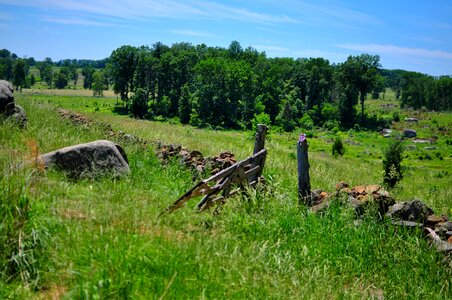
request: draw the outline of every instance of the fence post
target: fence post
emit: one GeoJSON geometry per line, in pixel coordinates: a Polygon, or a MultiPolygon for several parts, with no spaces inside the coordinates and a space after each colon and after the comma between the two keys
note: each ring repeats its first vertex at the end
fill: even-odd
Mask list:
{"type": "Polygon", "coordinates": [[[258,124],[258,126],[255,141],[253,155],[264,149],[265,144],[265,140],[268,127],[266,125],[262,124],[258,124]]]}
{"type": "MultiPolygon", "coordinates": [[[[268,127],[266,125],[262,124],[258,124],[257,132],[256,134],[254,147],[253,156],[265,148],[265,143],[266,135],[268,127]]],[[[262,171],[265,163],[265,159],[261,161],[257,161],[253,162],[252,166],[253,168],[257,166],[260,162],[261,166],[260,171],[255,175],[249,178],[249,183],[257,182],[260,176],[262,175],[262,171]]]]}
{"type": "Polygon", "coordinates": [[[298,173],[298,190],[299,204],[303,203],[309,207],[311,203],[311,189],[309,172],[308,149],[308,145],[305,134],[301,134],[298,142],[297,143],[297,151],[298,173]]]}

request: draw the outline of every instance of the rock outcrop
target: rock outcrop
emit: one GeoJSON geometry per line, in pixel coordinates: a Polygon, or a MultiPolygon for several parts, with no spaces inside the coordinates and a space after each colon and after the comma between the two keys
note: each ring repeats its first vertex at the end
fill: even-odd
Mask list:
{"type": "Polygon", "coordinates": [[[2,114],[22,128],[25,128],[27,124],[27,117],[24,109],[15,103],[13,92],[13,87],[11,83],[4,80],[0,80],[0,114],[2,114]]]}
{"type": "Polygon", "coordinates": [[[67,147],[44,154],[39,156],[39,160],[45,168],[53,167],[66,173],[72,178],[95,177],[109,175],[116,177],[130,173],[127,157],[122,147],[110,141],[104,140],[99,140],[93,142],[67,147]]]}

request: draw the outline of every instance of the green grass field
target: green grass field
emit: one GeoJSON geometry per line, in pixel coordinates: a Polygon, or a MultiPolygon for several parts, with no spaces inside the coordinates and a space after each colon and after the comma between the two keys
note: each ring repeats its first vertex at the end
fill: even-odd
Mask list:
{"type": "MultiPolygon", "coordinates": [[[[230,298],[243,299],[256,298],[295,299],[328,298],[413,298],[446,299],[452,297],[450,268],[443,263],[443,256],[430,247],[420,232],[411,232],[382,223],[369,216],[360,227],[353,226],[354,212],[337,206],[331,207],[323,216],[306,213],[297,203],[295,145],[299,133],[283,133],[271,132],[266,145],[269,152],[264,173],[268,186],[228,200],[220,215],[198,214],[193,211],[194,202],[173,213],[159,218],[158,214],[194,184],[191,173],[176,162],[163,166],[153,153],[154,149],[130,144],[123,145],[129,157],[132,175],[122,180],[103,179],[74,181],[55,171],[43,173],[37,169],[13,167],[35,155],[73,144],[107,138],[101,126],[83,127],[61,120],[55,108],[60,107],[79,112],[97,121],[111,124],[114,130],[127,132],[148,140],[179,144],[211,156],[229,149],[241,160],[251,154],[253,146],[253,133],[244,131],[215,131],[155,121],[137,120],[111,112],[117,99],[25,93],[16,95],[16,100],[28,111],[29,127],[22,131],[4,122],[0,127],[0,164],[5,174],[2,180],[2,204],[10,194],[29,201],[31,218],[24,230],[24,242],[42,241],[38,250],[31,250],[17,269],[17,276],[0,282],[0,298],[39,299],[65,298],[72,299],[122,299],[126,298],[157,299],[230,298]]],[[[419,113],[420,122],[416,124],[396,123],[394,131],[410,126],[418,131],[420,138],[438,137],[433,145],[407,143],[408,148],[404,162],[405,176],[391,193],[399,200],[421,198],[438,213],[452,214],[452,146],[448,145],[452,120],[448,113],[419,113]],[[425,150],[425,146],[435,146],[436,150],[425,150]]],[[[342,158],[334,159],[330,153],[334,133],[319,131],[310,140],[311,186],[333,192],[335,183],[342,180],[354,185],[382,183],[381,154],[389,141],[377,133],[353,130],[338,133],[345,142],[346,152],[342,158]]],[[[367,100],[367,110],[379,110],[381,101],[367,100]]],[[[402,120],[411,113],[398,109],[402,120]]]]}

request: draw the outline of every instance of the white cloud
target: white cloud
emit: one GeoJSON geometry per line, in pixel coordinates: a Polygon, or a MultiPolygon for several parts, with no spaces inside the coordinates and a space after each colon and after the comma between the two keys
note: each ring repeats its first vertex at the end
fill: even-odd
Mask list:
{"type": "Polygon", "coordinates": [[[258,50],[267,52],[272,52],[287,53],[291,51],[288,48],[276,46],[268,45],[253,45],[250,47],[252,47],[258,50]]]}
{"type": "Polygon", "coordinates": [[[355,51],[368,52],[370,53],[383,54],[404,57],[408,56],[412,57],[427,58],[443,59],[452,60],[452,53],[441,50],[431,50],[420,48],[414,48],[402,47],[391,45],[369,44],[339,44],[334,46],[344,49],[355,51]]]}
{"type": "Polygon", "coordinates": [[[181,29],[179,30],[171,30],[170,32],[181,35],[190,36],[207,37],[217,37],[216,35],[206,32],[195,31],[189,30],[181,29]]]}
{"type": "Polygon", "coordinates": [[[225,5],[217,2],[196,0],[183,1],[179,0],[168,0],[164,1],[156,0],[130,0],[126,2],[115,0],[98,0],[94,2],[90,0],[32,0],[20,2],[13,0],[0,0],[0,3],[57,10],[64,10],[72,12],[93,14],[125,19],[140,19],[156,17],[181,18],[201,18],[217,20],[219,19],[238,20],[243,22],[266,23],[296,23],[297,19],[284,15],[275,15],[262,13],[248,10],[244,8],[225,5]]]}
{"type": "Polygon", "coordinates": [[[48,22],[61,24],[68,25],[74,25],[95,26],[116,26],[115,24],[96,21],[94,21],[82,18],[61,18],[47,17],[43,17],[42,20],[48,22]]]}

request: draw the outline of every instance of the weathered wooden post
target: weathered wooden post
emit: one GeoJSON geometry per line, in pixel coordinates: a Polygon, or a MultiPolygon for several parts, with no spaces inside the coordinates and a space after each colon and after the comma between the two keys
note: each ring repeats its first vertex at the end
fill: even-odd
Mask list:
{"type": "Polygon", "coordinates": [[[268,127],[266,125],[262,124],[258,124],[258,126],[255,141],[253,155],[257,153],[261,150],[264,149],[265,144],[265,140],[268,127]]]}
{"type": "MultiPolygon", "coordinates": [[[[257,154],[259,152],[265,148],[265,143],[266,135],[268,128],[266,125],[262,124],[258,124],[257,132],[256,134],[254,148],[253,155],[257,154]]],[[[261,163],[262,165],[260,171],[261,172],[256,173],[254,176],[250,177],[249,182],[250,184],[255,181],[257,182],[257,181],[262,174],[262,172],[264,165],[265,161],[264,159],[261,163]]],[[[253,163],[253,168],[257,166],[256,165],[260,162],[257,162],[257,161],[253,163]]]]}
{"type": "Polygon", "coordinates": [[[306,139],[306,135],[301,134],[298,142],[297,143],[297,150],[298,172],[298,192],[299,202],[304,204],[310,207],[311,201],[311,189],[309,172],[308,149],[308,144],[306,139]]]}

